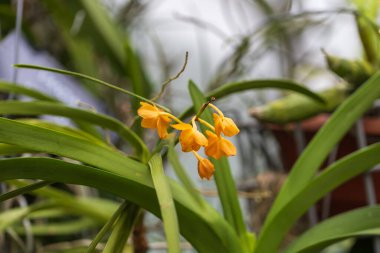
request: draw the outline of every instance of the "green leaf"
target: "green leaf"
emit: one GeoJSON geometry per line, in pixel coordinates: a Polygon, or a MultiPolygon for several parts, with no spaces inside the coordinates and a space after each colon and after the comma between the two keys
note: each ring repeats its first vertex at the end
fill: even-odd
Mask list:
{"type": "Polygon", "coordinates": [[[178,224],[178,220],[176,211],[173,200],[171,191],[164,172],[163,168],[161,155],[159,153],[155,153],[149,162],[149,166],[152,174],[153,183],[156,191],[157,197],[160,207],[161,214],[164,226],[164,229],[169,253],[180,253],[180,242],[178,224]]]}
{"type": "MultiPolygon", "coordinates": [[[[206,98],[209,99],[212,97],[219,99],[223,98],[235,93],[244,91],[248,90],[257,89],[271,88],[287,90],[293,91],[304,95],[320,103],[324,104],[324,99],[320,96],[301,85],[289,80],[274,79],[272,80],[253,80],[226,84],[217,89],[213,90],[206,94],[206,98]]],[[[184,118],[189,116],[190,114],[194,112],[194,107],[190,107],[181,114],[180,118],[184,118]]]]}
{"type": "MultiPolygon", "coordinates": [[[[67,213],[78,215],[82,215],[101,222],[106,222],[110,218],[112,213],[116,210],[117,204],[111,201],[104,199],[95,198],[89,197],[80,197],[74,196],[62,190],[57,189],[52,187],[47,186],[39,189],[29,193],[34,195],[47,198],[61,207],[67,213]]],[[[31,183],[27,181],[15,180],[11,180],[6,183],[12,185],[19,187],[23,187],[28,185],[31,183]]],[[[42,211],[38,211],[33,213],[33,217],[38,218],[42,211]]]]}
{"type": "Polygon", "coordinates": [[[27,119],[17,119],[18,122],[21,122],[29,125],[36,126],[58,132],[62,133],[91,142],[100,146],[110,147],[109,146],[108,144],[89,134],[88,133],[81,130],[65,126],[60,125],[47,121],[45,121],[37,119],[29,118],[31,119],[25,118],[27,119]]]}
{"type": "Polygon", "coordinates": [[[314,179],[289,201],[278,213],[265,228],[259,238],[259,242],[256,249],[256,252],[277,252],[279,246],[283,238],[294,223],[315,203],[326,194],[345,182],[350,179],[370,169],[377,164],[380,163],[380,156],[378,155],[380,151],[380,144],[374,144],[353,153],[341,159],[328,167],[319,175],[314,179]]]}
{"type": "Polygon", "coordinates": [[[207,98],[213,97],[218,98],[227,96],[237,92],[254,89],[273,88],[287,90],[296,92],[304,95],[309,97],[317,102],[324,103],[324,99],[320,96],[301,85],[290,80],[283,80],[279,79],[267,80],[255,80],[232,83],[226,84],[217,89],[212,91],[207,94],[207,98]]]}
{"type": "Polygon", "coordinates": [[[138,217],[140,209],[134,205],[130,204],[125,206],[114,227],[105,247],[102,253],[123,253],[126,246],[126,243],[137,217],[138,217]]]}
{"type": "Polygon", "coordinates": [[[5,143],[0,143],[0,155],[12,155],[28,153],[36,153],[36,151],[28,149],[14,145],[4,144],[5,143]]]}
{"type": "Polygon", "coordinates": [[[291,171],[268,215],[259,238],[257,247],[260,248],[266,241],[261,242],[261,238],[268,238],[268,234],[276,232],[266,228],[271,227],[274,219],[283,208],[290,201],[299,193],[311,182],[319,168],[328,154],[337,143],[352,126],[357,119],[372,106],[373,102],[380,96],[380,73],[377,73],[345,101],[338,108],[328,121],[319,131],[303,152],[291,170],[291,171]]]}
{"type": "MultiPolygon", "coordinates": [[[[135,178],[139,177],[134,173],[128,176],[118,174],[93,167],[69,163],[60,160],[45,158],[12,158],[8,159],[0,160],[1,180],[7,180],[21,178],[39,179],[67,183],[85,185],[105,191],[128,200],[156,215],[159,216],[160,212],[156,194],[152,184],[147,181],[135,178]]],[[[213,208],[208,205],[203,209],[197,208],[197,204],[189,194],[173,180],[169,180],[169,182],[176,206],[180,230],[184,237],[200,252],[216,253],[225,252],[242,252],[241,246],[238,238],[231,228],[225,221],[213,208]]],[[[111,167],[118,164],[109,159],[103,158],[109,162],[111,167]]],[[[124,166],[124,170],[128,170],[128,166],[124,166]]],[[[45,190],[44,187],[36,191],[45,190]]]]}
{"type": "Polygon", "coordinates": [[[174,170],[177,176],[185,188],[190,194],[199,204],[200,206],[204,206],[204,201],[200,194],[200,193],[196,188],[192,181],[188,175],[185,169],[184,169],[174,148],[174,143],[170,143],[168,147],[168,159],[174,170]]]}
{"type": "MultiPolygon", "coordinates": [[[[60,236],[77,234],[87,230],[95,228],[99,226],[99,223],[92,219],[84,217],[85,218],[81,218],[72,220],[66,220],[63,222],[55,222],[43,224],[34,224],[31,228],[31,232],[35,236],[60,236]]],[[[25,231],[24,227],[16,226],[12,228],[19,234],[24,235],[25,231]]]]}
{"type": "MultiPolygon", "coordinates": [[[[81,0],[82,5],[86,11],[97,34],[99,34],[107,47],[112,53],[112,57],[116,59],[121,67],[121,70],[125,71],[132,84],[134,93],[135,93],[144,97],[149,97],[150,95],[151,88],[146,76],[138,55],[134,52],[133,48],[130,44],[127,34],[123,34],[121,28],[114,22],[110,18],[108,14],[98,1],[90,0],[81,0]]],[[[135,110],[137,109],[138,103],[134,103],[135,110]]]]}
{"type": "Polygon", "coordinates": [[[167,108],[163,106],[153,102],[150,100],[137,94],[119,87],[108,83],[90,76],[75,72],[64,70],[54,68],[50,68],[41,66],[25,64],[16,64],[13,66],[20,68],[24,68],[41,70],[48,71],[61,74],[68,75],[88,80],[92,81],[96,83],[101,84],[110,88],[131,96],[154,105],[166,111],[170,112],[171,111],[167,108]]]}
{"type": "Polygon", "coordinates": [[[141,152],[142,159],[146,160],[149,155],[149,152],[145,144],[137,135],[121,122],[109,116],[97,113],[91,111],[68,107],[62,104],[39,101],[31,102],[8,101],[0,102],[0,114],[27,115],[52,115],[63,116],[75,120],[76,122],[81,121],[103,127],[111,130],[117,133],[122,138],[128,141],[135,147],[137,152],[141,152]]]}
{"type": "MultiPolygon", "coordinates": [[[[35,173],[33,178],[37,177],[48,181],[45,177],[59,178],[58,182],[76,183],[74,179],[79,179],[76,184],[82,184],[97,187],[112,192],[129,200],[159,216],[159,208],[148,167],[143,164],[128,158],[118,151],[98,146],[83,140],[49,130],[6,119],[0,119],[0,142],[12,144],[31,149],[67,157],[80,161],[94,167],[78,167],[87,169],[81,174],[77,166],[74,170],[71,164],[63,166],[52,164],[44,166],[42,160],[29,161],[24,164],[4,164],[12,159],[0,160],[1,178],[5,181],[8,168],[15,178],[28,178],[28,172],[35,173]],[[28,169],[24,166],[32,166],[32,170],[28,169]],[[43,168],[51,171],[43,170],[43,168]]],[[[241,248],[237,237],[231,228],[219,215],[214,209],[209,206],[205,209],[197,209],[197,203],[185,190],[172,180],[170,180],[171,190],[176,203],[177,212],[179,219],[181,232],[199,251],[212,252],[241,252],[241,248]],[[204,240],[209,241],[211,244],[203,244],[204,240]],[[193,226],[187,226],[188,222],[193,226]]]]}
{"type": "MultiPolygon", "coordinates": [[[[248,246],[252,243],[248,241],[246,235],[247,232],[243,218],[239,202],[235,183],[232,176],[230,166],[227,157],[223,157],[218,160],[211,158],[215,168],[215,172],[214,176],[223,210],[223,213],[226,219],[229,223],[235,230],[238,235],[242,241],[243,247],[247,252],[249,248],[248,246]]],[[[196,85],[191,81],[189,83],[189,91],[191,95],[193,102],[195,110],[199,111],[202,106],[206,101],[206,99],[196,85]]],[[[209,108],[205,109],[201,117],[201,118],[213,125],[213,120],[211,112],[209,108]]],[[[203,131],[207,130],[202,126],[203,131]]]]}
{"type": "Polygon", "coordinates": [[[58,102],[58,100],[47,95],[36,90],[24,87],[19,84],[2,81],[0,81],[0,91],[8,92],[18,94],[24,95],[40,100],[52,102],[58,102]]]}
{"type": "Polygon", "coordinates": [[[116,220],[120,217],[120,215],[125,208],[129,203],[126,200],[124,203],[120,205],[118,209],[116,210],[112,216],[106,223],[98,233],[91,243],[89,247],[87,248],[86,253],[91,253],[95,251],[96,247],[105,235],[111,228],[114,224],[116,220]]]}
{"type": "Polygon", "coordinates": [[[54,182],[46,181],[39,181],[41,182],[37,182],[24,187],[19,188],[15,190],[0,195],[0,202],[2,202],[11,198],[24,194],[29,193],[37,189],[44,187],[53,183],[54,182]]]}
{"type": "Polygon", "coordinates": [[[104,41],[108,48],[112,51],[114,56],[117,57],[122,66],[125,62],[125,54],[123,45],[124,37],[119,28],[110,18],[103,7],[99,1],[89,0],[80,0],[85,10],[92,22],[94,28],[104,41]]]}
{"type": "Polygon", "coordinates": [[[326,247],[336,242],[347,238],[380,235],[380,206],[374,206],[370,207],[366,207],[344,213],[326,220],[316,225],[294,241],[285,252],[288,253],[317,253],[326,247]]]}
{"type": "Polygon", "coordinates": [[[15,208],[0,212],[0,232],[2,232],[10,226],[26,217],[29,214],[37,210],[48,208],[54,205],[50,202],[41,202],[43,203],[39,203],[29,206],[25,207],[15,208]]]}

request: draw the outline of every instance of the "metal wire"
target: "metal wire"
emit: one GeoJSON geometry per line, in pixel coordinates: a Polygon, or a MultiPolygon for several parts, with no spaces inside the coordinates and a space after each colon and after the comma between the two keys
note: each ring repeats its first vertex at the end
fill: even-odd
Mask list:
{"type": "MultiPolygon", "coordinates": [[[[322,203],[322,207],[321,220],[327,219],[330,214],[331,204],[331,192],[324,197],[322,203]]],[[[329,156],[328,159],[327,164],[330,165],[336,160],[339,146],[339,143],[332,151],[329,156]]]]}
{"type": "MultiPolygon", "coordinates": [[[[376,194],[372,176],[372,170],[367,172],[366,172],[363,177],[364,181],[367,198],[367,203],[369,206],[376,205],[377,201],[376,200],[376,194]]],[[[360,119],[356,122],[355,126],[355,130],[357,142],[357,145],[359,149],[363,148],[367,146],[367,141],[362,119],[360,119]]],[[[374,240],[374,249],[376,253],[380,253],[380,237],[375,237],[374,240]]]]}

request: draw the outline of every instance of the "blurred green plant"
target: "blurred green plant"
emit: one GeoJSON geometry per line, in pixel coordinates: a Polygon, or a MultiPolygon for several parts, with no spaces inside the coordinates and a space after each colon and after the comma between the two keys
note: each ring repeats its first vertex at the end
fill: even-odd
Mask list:
{"type": "MultiPolygon", "coordinates": [[[[33,203],[26,207],[10,207],[0,215],[0,231],[9,230],[14,236],[28,233],[27,229],[19,224],[24,217],[37,222],[31,226],[32,233],[37,236],[57,235],[64,236],[103,226],[92,242],[72,248],[71,252],[83,252],[85,246],[88,252],[97,251],[96,245],[105,240],[103,251],[116,253],[130,250],[127,240],[142,209],[150,212],[163,220],[168,252],[180,252],[180,234],[199,252],[217,252],[270,253],[278,252],[281,243],[291,226],[313,205],[323,196],[348,180],[380,163],[380,145],[376,143],[351,154],[333,163],[323,172],[317,175],[317,171],[331,150],[380,95],[380,73],[373,71],[351,94],[339,93],[342,103],[308,146],[296,163],[270,211],[262,230],[257,236],[248,230],[245,224],[229,162],[226,157],[210,159],[215,167],[215,180],[223,213],[217,212],[198,192],[174,149],[176,144],[171,138],[156,142],[151,151],[140,134],[142,127],[134,131],[118,120],[100,113],[76,108],[71,108],[40,92],[9,83],[0,83],[0,90],[28,96],[34,100],[30,102],[6,101],[0,102],[0,113],[6,115],[51,115],[62,116],[72,120],[77,127],[68,127],[29,118],[12,119],[0,118],[0,154],[16,156],[0,159],[0,180],[16,188],[0,196],[1,202],[26,193],[37,197],[33,203]],[[105,197],[78,197],[52,185],[56,183],[90,186],[124,200],[123,202],[105,197]],[[126,146],[134,147],[132,152],[126,152],[112,145],[100,128],[115,132],[126,146]],[[177,181],[165,175],[164,162],[166,148],[168,157],[178,177],[177,181]],[[22,157],[23,154],[33,154],[33,157],[22,157]]],[[[139,102],[144,101],[163,113],[167,113],[167,108],[150,100],[149,86],[139,60],[126,40],[113,25],[95,1],[43,1],[59,22],[72,54],[83,51],[83,59],[73,57],[85,74],[29,65],[17,65],[21,67],[56,72],[85,79],[89,87],[95,87],[94,82],[110,89],[121,92],[133,98],[136,112],[139,102]],[[93,54],[93,50],[99,50],[111,60],[120,73],[128,75],[133,84],[130,91],[93,77],[94,69],[84,70],[93,54]],[[78,10],[85,10],[89,18],[82,26],[80,39],[68,36],[70,24],[78,10]],[[88,45],[93,34],[99,37],[98,44],[79,50],[79,46],[88,45]]],[[[374,206],[348,212],[327,220],[311,229],[285,249],[286,253],[305,252],[316,252],[337,241],[353,237],[379,234],[379,206],[374,206]]],[[[188,87],[193,105],[182,113],[180,119],[185,120],[190,114],[195,114],[203,120],[205,125],[214,125],[215,118],[207,106],[211,97],[222,98],[241,91],[266,88],[284,89],[298,93],[299,104],[307,104],[316,111],[329,109],[337,104],[331,105],[329,92],[317,94],[292,81],[284,80],[249,80],[226,84],[206,94],[202,93],[194,82],[190,81],[188,87]]]]}

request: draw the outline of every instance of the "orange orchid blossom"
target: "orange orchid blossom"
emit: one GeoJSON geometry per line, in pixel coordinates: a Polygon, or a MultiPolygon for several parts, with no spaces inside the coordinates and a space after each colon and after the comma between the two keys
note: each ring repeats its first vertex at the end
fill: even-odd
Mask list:
{"type": "Polygon", "coordinates": [[[179,140],[181,144],[182,150],[184,152],[194,151],[198,151],[199,150],[201,146],[207,146],[208,142],[206,137],[200,132],[197,129],[197,127],[195,121],[195,116],[192,120],[192,124],[182,123],[171,125],[174,128],[182,131],[180,135],[179,140]]]}
{"type": "Polygon", "coordinates": [[[205,147],[205,151],[207,155],[216,159],[220,159],[223,156],[232,156],[236,155],[236,149],[232,142],[224,138],[220,135],[215,134],[210,131],[206,131],[206,133],[208,137],[208,146],[205,147]]]}
{"type": "Polygon", "coordinates": [[[203,179],[205,178],[208,180],[210,180],[213,175],[215,171],[214,165],[213,165],[211,161],[207,159],[200,156],[197,152],[193,151],[192,151],[198,161],[198,172],[199,176],[203,179]]]}
{"type": "Polygon", "coordinates": [[[167,113],[153,105],[145,102],[140,102],[141,106],[138,110],[138,115],[143,118],[142,119],[141,126],[145,128],[156,128],[159,136],[162,140],[164,138],[168,135],[167,130],[168,127],[170,122],[172,121],[168,113],[167,113]]]}
{"type": "Polygon", "coordinates": [[[140,102],[141,106],[138,110],[138,114],[142,119],[141,127],[148,128],[156,128],[159,136],[161,139],[165,138],[168,134],[167,130],[169,126],[181,131],[179,138],[183,152],[193,152],[198,161],[198,173],[201,178],[204,179],[210,180],[215,171],[214,165],[209,159],[201,157],[197,152],[201,147],[204,147],[206,155],[219,160],[223,156],[231,156],[236,155],[236,149],[232,142],[224,138],[222,134],[226,136],[233,136],[240,132],[233,120],[224,116],[220,110],[209,102],[205,104],[197,115],[192,118],[191,123],[185,123],[171,114],[166,112],[152,104],[144,102],[140,102]],[[215,124],[214,126],[198,117],[208,105],[217,113],[213,114],[215,124]],[[201,124],[207,126],[211,131],[206,131],[207,138],[197,129],[197,125],[195,121],[197,121],[201,124]],[[174,120],[177,124],[169,124],[174,120]]]}
{"type": "Polygon", "coordinates": [[[215,124],[215,131],[217,135],[221,135],[221,131],[225,136],[229,136],[230,137],[236,135],[240,131],[232,119],[224,116],[220,109],[217,108],[217,107],[210,103],[209,106],[213,108],[217,113],[218,114],[214,113],[213,117],[215,124]]]}

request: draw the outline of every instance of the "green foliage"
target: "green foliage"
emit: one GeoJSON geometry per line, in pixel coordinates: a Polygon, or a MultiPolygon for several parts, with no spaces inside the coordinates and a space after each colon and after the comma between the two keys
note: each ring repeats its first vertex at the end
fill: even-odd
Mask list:
{"type": "MultiPolygon", "coordinates": [[[[315,93],[293,81],[280,79],[274,80],[252,80],[229,83],[205,94],[190,80],[188,88],[193,105],[182,113],[182,119],[193,113],[213,125],[213,118],[210,108],[203,110],[206,102],[213,97],[219,99],[242,91],[271,88],[292,91],[297,93],[262,107],[258,117],[262,120],[276,123],[286,123],[301,120],[323,111],[332,111],[337,108],[329,120],[313,139],[293,167],[268,216],[258,238],[247,229],[239,202],[236,184],[232,176],[231,167],[227,158],[211,159],[215,167],[215,181],[223,211],[222,215],[204,200],[186,171],[175,149],[174,137],[168,141],[148,143],[140,135],[142,128],[136,125],[132,130],[122,122],[109,116],[92,111],[69,107],[42,93],[13,84],[1,81],[0,90],[28,96],[34,100],[30,102],[10,101],[0,102],[0,114],[24,117],[17,120],[0,117],[0,154],[17,156],[27,153],[37,157],[17,157],[0,159],[0,181],[17,188],[0,196],[0,203],[25,193],[38,197],[27,207],[12,207],[0,213],[0,231],[11,230],[20,235],[27,235],[28,231],[19,224],[22,219],[45,220],[42,224],[36,223],[30,229],[35,236],[64,236],[97,229],[103,225],[86,252],[94,252],[97,244],[102,240],[106,241],[103,252],[119,253],[130,249],[127,242],[135,223],[143,209],[162,219],[169,252],[180,252],[180,238],[181,234],[198,252],[212,253],[237,252],[274,253],[278,251],[282,241],[288,231],[306,211],[322,197],[340,185],[380,163],[380,144],[374,144],[351,154],[334,163],[317,175],[317,171],[331,150],[380,95],[380,73],[376,73],[379,62],[377,27],[374,23],[379,1],[371,1],[367,6],[365,1],[355,0],[358,12],[355,17],[366,55],[364,60],[352,61],[326,55],[330,69],[354,86],[352,95],[347,97],[347,88],[336,87],[320,93],[315,93]],[[102,195],[98,197],[79,197],[65,190],[52,186],[52,182],[89,186],[123,200],[112,200],[102,195]],[[62,116],[73,121],[77,127],[67,127],[31,118],[42,115],[62,116]],[[179,183],[165,175],[165,151],[166,147],[169,161],[178,177],[179,183]],[[113,146],[100,129],[110,130],[118,135],[121,145],[113,146]],[[126,144],[134,148],[130,155],[118,148],[126,144]],[[45,181],[26,181],[18,179],[37,179],[45,181]],[[42,153],[56,158],[40,157],[42,153]]],[[[81,73],[32,65],[18,64],[17,67],[49,71],[81,78],[91,90],[98,94],[105,88],[126,94],[132,98],[132,105],[134,115],[141,100],[156,106],[157,112],[166,113],[169,109],[149,99],[151,88],[140,58],[136,53],[126,33],[108,15],[98,1],[89,0],[71,1],[43,0],[61,34],[74,67],[81,73]],[[99,79],[95,55],[100,55],[110,62],[113,71],[130,83],[131,91],[99,79]],[[85,13],[86,17],[78,29],[71,26],[79,11],[85,13]],[[92,84],[101,84],[102,90],[92,84]]],[[[290,253],[301,252],[318,252],[332,243],[347,238],[372,235],[379,235],[379,206],[374,206],[348,212],[322,222],[294,241],[284,252],[290,253]]],[[[239,63],[250,48],[250,38],[244,38],[234,60],[230,74],[238,73],[239,63]]],[[[265,1],[258,1],[267,12],[273,12],[265,1]]],[[[277,20],[274,28],[286,27],[277,20]]],[[[83,248],[74,248],[69,250],[83,252],[83,248]]],[[[0,13],[5,11],[0,5],[0,13]]]]}
{"type": "Polygon", "coordinates": [[[157,153],[152,156],[149,162],[149,166],[152,174],[153,183],[156,190],[158,202],[159,202],[162,219],[164,223],[164,230],[166,235],[166,239],[168,244],[168,252],[171,253],[180,252],[179,235],[178,223],[176,211],[174,204],[170,187],[164,173],[163,168],[161,154],[157,153]]]}
{"type": "Polygon", "coordinates": [[[366,207],[338,215],[317,225],[304,234],[291,245],[289,247],[285,252],[288,253],[315,253],[319,252],[327,246],[335,242],[340,241],[346,238],[358,237],[375,236],[380,235],[379,223],[380,207],[376,206],[377,207],[366,207]]]}

